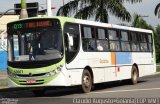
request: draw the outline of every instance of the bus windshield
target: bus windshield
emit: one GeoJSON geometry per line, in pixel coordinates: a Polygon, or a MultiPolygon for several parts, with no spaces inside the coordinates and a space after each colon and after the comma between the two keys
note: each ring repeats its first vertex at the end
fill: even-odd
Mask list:
{"type": "MultiPolygon", "coordinates": [[[[62,58],[63,54],[62,41],[62,33],[59,24],[52,21],[42,20],[37,21],[36,22],[31,21],[23,23],[21,23],[21,26],[17,26],[14,24],[11,25],[9,30],[11,31],[9,32],[8,33],[8,53],[9,61],[13,62],[18,61],[41,61],[57,59],[62,58]],[[57,25],[57,26],[54,25],[58,24],[57,25]],[[12,29],[15,28],[17,29],[12,29]],[[55,27],[57,28],[54,28],[55,27]]],[[[20,23],[17,24],[20,25],[20,23]]]]}

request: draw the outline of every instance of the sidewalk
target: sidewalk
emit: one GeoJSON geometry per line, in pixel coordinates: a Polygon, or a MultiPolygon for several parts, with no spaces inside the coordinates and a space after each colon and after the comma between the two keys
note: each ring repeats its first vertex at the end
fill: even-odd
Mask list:
{"type": "Polygon", "coordinates": [[[0,71],[0,79],[6,79],[7,77],[7,72],[5,71],[0,71]]]}
{"type": "Polygon", "coordinates": [[[7,78],[7,72],[5,71],[0,71],[0,89],[7,88],[7,80],[6,82],[7,78]]]}

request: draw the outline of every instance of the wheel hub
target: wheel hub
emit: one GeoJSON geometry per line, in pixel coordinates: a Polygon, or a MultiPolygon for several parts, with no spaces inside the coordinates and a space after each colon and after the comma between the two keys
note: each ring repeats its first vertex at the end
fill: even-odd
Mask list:
{"type": "Polygon", "coordinates": [[[89,87],[90,85],[90,78],[88,76],[84,76],[83,81],[83,82],[85,86],[85,87],[89,87]]]}
{"type": "Polygon", "coordinates": [[[137,75],[135,71],[133,74],[133,80],[136,81],[137,79],[137,75]]]}

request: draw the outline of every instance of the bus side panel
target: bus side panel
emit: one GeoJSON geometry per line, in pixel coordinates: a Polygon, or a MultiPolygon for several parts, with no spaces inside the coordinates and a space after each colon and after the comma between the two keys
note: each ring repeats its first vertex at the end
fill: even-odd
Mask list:
{"type": "Polygon", "coordinates": [[[104,68],[94,68],[93,71],[94,79],[94,83],[100,83],[105,81],[105,77],[104,68]]]}
{"type": "Polygon", "coordinates": [[[140,77],[143,76],[150,75],[155,73],[154,60],[152,53],[148,53],[144,52],[145,53],[140,52],[142,53],[134,52],[132,55],[133,59],[133,63],[136,63],[138,66],[139,71],[139,75],[140,77]]]}
{"type": "Polygon", "coordinates": [[[131,72],[132,66],[135,62],[138,66],[139,70],[139,76],[142,77],[140,76],[150,75],[154,73],[155,71],[152,55],[151,53],[145,53],[147,52],[142,53],[134,52],[135,53],[119,52],[114,52],[115,56],[115,58],[113,54],[113,52],[85,52],[81,51],[71,63],[67,64],[67,67],[70,71],[72,85],[77,85],[81,84],[82,74],[86,66],[88,66],[92,69],[94,78],[94,83],[100,83],[110,81],[121,80],[126,79],[130,79],[131,77],[131,72]],[[114,57],[115,59],[113,59],[114,57]]]}
{"type": "Polygon", "coordinates": [[[116,68],[117,80],[119,80],[130,79],[131,77],[131,73],[132,65],[128,65],[130,66],[117,66],[116,68]]]}
{"type": "Polygon", "coordinates": [[[132,64],[133,66],[132,61],[132,53],[130,52],[115,52],[116,58],[116,72],[117,80],[120,80],[127,79],[131,78],[131,74],[132,64]]]}
{"type": "Polygon", "coordinates": [[[118,80],[117,79],[117,75],[115,66],[111,67],[105,68],[105,82],[112,81],[118,80]]]}
{"type": "Polygon", "coordinates": [[[81,81],[82,77],[83,69],[68,69],[68,70],[70,74],[71,81],[71,85],[81,85],[82,79],[81,81]]]}
{"type": "Polygon", "coordinates": [[[83,71],[86,67],[90,67],[92,69],[94,78],[94,83],[100,83],[105,81],[105,75],[104,70],[108,63],[109,63],[108,56],[109,58],[109,54],[105,52],[101,53],[101,54],[98,52],[81,52],[83,51],[79,52],[78,54],[72,62],[66,65],[68,70],[70,70],[71,74],[72,82],[73,86],[74,84],[78,85],[76,84],[81,84],[81,82],[83,71]]]}
{"type": "Polygon", "coordinates": [[[82,81],[82,74],[84,69],[88,64],[88,60],[87,59],[83,59],[83,55],[80,51],[76,57],[75,57],[73,61],[67,64],[66,62],[66,67],[69,73],[71,82],[71,85],[80,85],[82,81]]]}

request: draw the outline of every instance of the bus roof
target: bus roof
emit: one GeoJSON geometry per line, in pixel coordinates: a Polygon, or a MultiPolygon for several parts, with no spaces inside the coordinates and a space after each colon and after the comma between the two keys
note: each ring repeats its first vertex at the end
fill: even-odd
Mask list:
{"type": "Polygon", "coordinates": [[[34,17],[21,19],[14,21],[8,23],[8,24],[16,22],[25,20],[38,19],[44,19],[42,18],[46,19],[45,18],[53,19],[51,18],[64,19],[70,19],[72,18],[58,16],[53,16],[51,17],[45,16],[41,17],[34,17]]]}
{"type": "Polygon", "coordinates": [[[118,25],[106,23],[104,23],[92,21],[87,20],[75,19],[76,23],[85,24],[86,25],[90,25],[104,27],[112,28],[126,30],[134,31],[143,32],[152,33],[152,30],[143,29],[139,28],[131,27],[118,25]]]}
{"type": "Polygon", "coordinates": [[[34,17],[25,19],[21,19],[16,21],[10,22],[11,23],[17,22],[23,20],[21,21],[26,20],[34,19],[47,18],[56,18],[62,20],[66,22],[74,21],[76,23],[88,25],[98,26],[102,27],[106,28],[104,27],[111,28],[119,29],[126,30],[134,31],[143,32],[152,33],[152,30],[143,29],[132,27],[118,25],[107,23],[96,22],[96,21],[85,20],[72,18],[59,16],[47,17],[49,16],[44,16],[42,17],[34,17]]]}

